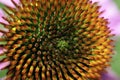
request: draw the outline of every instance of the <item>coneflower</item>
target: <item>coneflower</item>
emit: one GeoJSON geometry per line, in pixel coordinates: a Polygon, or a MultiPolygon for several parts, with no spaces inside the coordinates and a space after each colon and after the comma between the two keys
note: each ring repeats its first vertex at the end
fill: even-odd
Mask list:
{"type": "Polygon", "coordinates": [[[0,54],[3,55],[7,55],[4,59],[0,61],[2,63],[11,63],[9,64],[10,65],[3,67],[8,69],[7,75],[6,76],[6,80],[101,80],[101,73],[104,72],[106,67],[109,66],[112,54],[113,54],[113,46],[111,36],[112,36],[111,31],[108,27],[108,23],[107,19],[103,19],[105,18],[100,16],[102,12],[99,11],[100,6],[97,5],[97,3],[92,3],[92,1],[88,0],[20,0],[20,5],[16,4],[13,0],[11,0],[16,7],[12,8],[7,6],[4,10],[7,14],[7,17],[3,17],[4,20],[7,21],[7,24],[1,22],[8,31],[2,30],[0,30],[1,33],[3,33],[3,36],[1,36],[0,41],[5,41],[6,43],[2,45],[1,46],[5,49],[4,54],[0,54]]]}

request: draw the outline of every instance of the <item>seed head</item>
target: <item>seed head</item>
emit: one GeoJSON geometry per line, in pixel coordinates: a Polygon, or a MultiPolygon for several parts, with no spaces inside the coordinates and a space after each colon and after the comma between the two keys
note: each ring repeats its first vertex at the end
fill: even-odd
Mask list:
{"type": "Polygon", "coordinates": [[[111,55],[113,52],[112,38],[111,40],[110,38],[112,35],[107,25],[108,21],[102,17],[100,17],[101,12],[99,10],[100,6],[97,5],[97,3],[93,3],[89,0],[20,0],[20,5],[17,5],[13,0],[11,1],[15,4],[16,8],[6,7],[8,8],[3,10],[9,15],[6,17],[2,17],[10,24],[6,24],[0,23],[6,28],[10,31],[6,32],[2,30],[0,31],[4,33],[4,38],[3,36],[0,40],[4,41],[8,42],[2,46],[7,50],[5,53],[6,57],[1,61],[5,62],[6,61],[10,61],[10,65],[6,67],[8,70],[6,80],[99,80],[101,76],[100,74],[101,74],[109,64],[109,62],[111,59],[111,55]]]}

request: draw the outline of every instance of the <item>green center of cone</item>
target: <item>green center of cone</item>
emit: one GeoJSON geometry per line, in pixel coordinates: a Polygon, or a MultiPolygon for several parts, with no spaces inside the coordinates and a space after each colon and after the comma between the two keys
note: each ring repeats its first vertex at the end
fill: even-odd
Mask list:
{"type": "Polygon", "coordinates": [[[61,50],[66,50],[69,46],[68,42],[64,40],[59,40],[61,41],[58,41],[57,47],[61,50]]]}

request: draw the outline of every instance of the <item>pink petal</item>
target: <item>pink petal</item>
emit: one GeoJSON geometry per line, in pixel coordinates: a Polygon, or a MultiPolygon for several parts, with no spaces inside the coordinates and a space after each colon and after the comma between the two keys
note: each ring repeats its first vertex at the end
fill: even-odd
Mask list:
{"type": "MultiPolygon", "coordinates": [[[[0,0],[0,2],[11,7],[15,7],[13,3],[12,4],[11,0],[0,0]]],[[[19,0],[13,0],[18,4],[19,4],[19,0]]]]}
{"type": "Polygon", "coordinates": [[[0,32],[0,37],[4,35],[2,34],[4,33],[0,32]]]}
{"type": "Polygon", "coordinates": [[[112,31],[112,33],[120,36],[120,30],[119,32],[120,28],[120,12],[118,8],[114,2],[112,1],[114,0],[91,0],[94,2],[99,2],[97,3],[101,6],[100,11],[106,11],[100,16],[107,18],[108,18],[108,19],[110,23],[108,26],[109,26],[112,31]]]}
{"type": "MultiPolygon", "coordinates": [[[[9,23],[2,18],[2,17],[6,15],[3,14],[5,14],[1,8],[0,11],[0,22],[7,24],[9,23]]],[[[8,32],[8,29],[0,27],[0,30],[2,30],[6,32],[8,32]]],[[[4,34],[0,32],[0,36],[2,36],[4,34]]]]}
{"type": "Polygon", "coordinates": [[[6,15],[3,14],[5,14],[3,10],[1,8],[0,11],[0,22],[7,24],[9,23],[2,18],[2,17],[6,15]]]}
{"type": "Polygon", "coordinates": [[[3,16],[4,14],[1,8],[0,10],[0,16],[3,16]]]}
{"type": "Polygon", "coordinates": [[[0,48],[0,54],[5,54],[3,53],[7,50],[1,47],[0,48]]]}
{"type": "Polygon", "coordinates": [[[2,48],[0,48],[0,54],[4,54],[2,53],[4,52],[2,48]]]}
{"type": "Polygon", "coordinates": [[[8,62],[1,62],[0,65],[0,70],[1,70],[6,67],[10,64],[10,61],[6,61],[8,62]]]}

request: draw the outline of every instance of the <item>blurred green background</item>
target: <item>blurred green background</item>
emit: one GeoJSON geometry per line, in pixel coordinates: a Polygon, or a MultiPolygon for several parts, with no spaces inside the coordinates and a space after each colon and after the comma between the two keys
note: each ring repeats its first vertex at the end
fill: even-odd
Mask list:
{"type": "MultiPolygon", "coordinates": [[[[112,64],[111,62],[112,68],[119,77],[120,75],[120,35],[119,37],[117,36],[114,38],[116,39],[115,48],[116,53],[113,57],[112,64]]],[[[6,76],[5,75],[7,71],[8,70],[4,70],[0,71],[0,77],[6,76]]],[[[114,0],[119,8],[120,10],[120,0],[114,0]]],[[[0,8],[3,8],[5,6],[1,4],[0,3],[0,8]]],[[[1,58],[6,57],[4,56],[2,57],[0,57],[1,58]]],[[[1,28],[1,24],[0,26],[1,28]]],[[[0,43],[1,45],[1,41],[0,43]]]]}
{"type": "Polygon", "coordinates": [[[115,1],[115,2],[119,8],[120,10],[120,0],[112,0],[115,1]]]}

